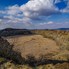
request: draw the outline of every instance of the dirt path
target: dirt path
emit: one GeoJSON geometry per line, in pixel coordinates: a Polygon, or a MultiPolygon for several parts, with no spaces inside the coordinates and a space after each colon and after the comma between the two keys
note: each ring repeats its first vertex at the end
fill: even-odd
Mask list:
{"type": "Polygon", "coordinates": [[[8,40],[8,42],[11,42],[9,43],[14,45],[13,50],[16,51],[21,52],[22,57],[25,57],[26,59],[26,55],[31,54],[35,56],[36,58],[41,54],[45,55],[45,54],[58,52],[58,50],[59,48],[53,40],[47,38],[43,38],[43,36],[39,35],[30,35],[26,36],[18,36],[6,37],[4,38],[8,40]]]}

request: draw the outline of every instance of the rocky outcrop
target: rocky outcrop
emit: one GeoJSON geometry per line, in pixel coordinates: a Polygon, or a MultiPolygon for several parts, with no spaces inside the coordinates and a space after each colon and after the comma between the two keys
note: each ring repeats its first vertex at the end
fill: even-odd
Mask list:
{"type": "Polygon", "coordinates": [[[24,64],[23,63],[25,62],[24,58],[21,57],[21,54],[12,50],[13,46],[14,45],[10,45],[7,41],[8,40],[4,40],[4,39],[0,37],[0,56],[7,58],[8,58],[17,62],[18,63],[24,64]]]}
{"type": "Polygon", "coordinates": [[[30,31],[26,29],[17,29],[7,28],[0,31],[0,36],[4,36],[4,37],[17,35],[25,35],[32,34],[31,31],[30,31]]]}

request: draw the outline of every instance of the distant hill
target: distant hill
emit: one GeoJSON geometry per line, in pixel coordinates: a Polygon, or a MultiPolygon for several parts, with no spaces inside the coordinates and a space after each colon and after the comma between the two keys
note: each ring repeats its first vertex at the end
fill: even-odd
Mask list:
{"type": "MultiPolygon", "coordinates": [[[[0,31],[0,36],[5,36],[5,37],[9,36],[20,35],[27,35],[32,34],[31,30],[25,29],[19,29],[11,28],[7,28],[0,31]]],[[[60,28],[56,29],[51,29],[54,30],[64,30],[69,31],[69,28],[60,28]]],[[[41,30],[43,30],[42,28],[41,30]]],[[[46,28],[45,30],[47,30],[46,28]]],[[[34,28],[34,30],[35,30],[35,29],[34,28]]]]}
{"type": "Polygon", "coordinates": [[[56,30],[69,30],[69,28],[59,28],[57,29],[53,29],[56,30]]]}
{"type": "Polygon", "coordinates": [[[1,28],[0,31],[2,30],[1,28]]]}
{"type": "Polygon", "coordinates": [[[0,31],[8,31],[19,30],[28,30],[26,29],[20,29],[10,28],[6,28],[0,31]]]}
{"type": "Polygon", "coordinates": [[[26,29],[17,29],[11,28],[7,28],[0,31],[0,36],[5,36],[5,37],[9,36],[20,35],[25,35],[32,34],[31,31],[30,31],[26,29]]]}

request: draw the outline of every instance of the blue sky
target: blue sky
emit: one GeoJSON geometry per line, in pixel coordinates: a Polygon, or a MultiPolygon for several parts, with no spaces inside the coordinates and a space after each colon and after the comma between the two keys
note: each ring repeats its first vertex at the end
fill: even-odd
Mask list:
{"type": "Polygon", "coordinates": [[[49,29],[64,28],[69,28],[69,0],[1,0],[0,3],[0,29],[9,28],[9,27],[14,28],[19,28],[24,29],[22,28],[31,29],[49,29]]]}

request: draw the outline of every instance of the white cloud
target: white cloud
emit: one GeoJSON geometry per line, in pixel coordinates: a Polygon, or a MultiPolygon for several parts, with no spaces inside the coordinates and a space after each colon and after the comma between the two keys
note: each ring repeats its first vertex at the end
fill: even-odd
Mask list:
{"type": "Polygon", "coordinates": [[[7,11],[7,14],[13,15],[17,14],[21,12],[20,9],[20,8],[17,4],[13,6],[6,7],[7,11]]]}
{"type": "Polygon", "coordinates": [[[54,24],[52,23],[54,22],[50,21],[46,24],[54,24]]]}
{"type": "Polygon", "coordinates": [[[31,20],[30,19],[26,17],[22,18],[16,18],[12,16],[4,16],[4,18],[8,18],[8,20],[2,22],[6,23],[4,24],[11,23],[24,23],[25,24],[30,23],[31,20]]]}
{"type": "MultiPolygon", "coordinates": [[[[67,7],[66,8],[62,10],[61,8],[60,12],[63,13],[69,13],[69,0],[62,0],[65,2],[66,2],[67,7]]],[[[55,4],[61,2],[63,1],[61,0],[55,0],[55,4]]]]}
{"type": "Polygon", "coordinates": [[[61,0],[55,0],[55,4],[61,2],[61,0]]]}
{"type": "Polygon", "coordinates": [[[14,19],[14,17],[10,15],[11,16],[4,16],[4,18],[13,19],[14,19]]]}
{"type": "Polygon", "coordinates": [[[65,22],[68,23],[69,23],[69,22],[65,22]]]}
{"type": "Polygon", "coordinates": [[[39,23],[39,25],[51,24],[54,24],[52,23],[54,22],[50,21],[46,23],[39,23]]]}
{"type": "Polygon", "coordinates": [[[29,18],[33,20],[39,20],[41,16],[47,16],[51,15],[58,14],[60,13],[58,8],[53,4],[53,0],[32,0],[28,1],[25,5],[24,3],[22,6],[20,6],[21,11],[23,12],[24,16],[29,18]],[[37,17],[37,18],[36,19],[36,17],[37,17]]]}
{"type": "Polygon", "coordinates": [[[69,3],[68,1],[67,6],[65,9],[61,10],[59,10],[63,13],[69,13],[69,3]]]}
{"type": "Polygon", "coordinates": [[[0,19],[0,23],[2,20],[3,19],[0,19]]]}
{"type": "Polygon", "coordinates": [[[18,23],[18,21],[12,21],[12,23],[18,23]]]}
{"type": "Polygon", "coordinates": [[[23,17],[23,14],[17,14],[18,17],[23,17]]]}
{"type": "MultiPolygon", "coordinates": [[[[6,7],[6,11],[0,11],[0,13],[6,13],[12,15],[14,15],[18,17],[23,17],[28,18],[32,20],[41,20],[41,17],[44,16],[48,16],[57,14],[62,13],[69,13],[69,1],[66,8],[62,10],[60,10],[56,7],[54,3],[56,3],[61,2],[61,0],[55,0],[56,1],[54,2],[54,0],[29,0],[31,1],[29,1],[25,4],[24,4],[19,7],[17,4],[13,6],[6,7]],[[20,15],[20,13],[21,13],[21,14],[20,15]]],[[[69,0],[65,0],[63,1],[67,1],[69,0]]]]}
{"type": "Polygon", "coordinates": [[[61,10],[59,10],[63,13],[69,13],[69,0],[65,0],[63,1],[67,1],[67,7],[65,9],[61,10]]]}
{"type": "Polygon", "coordinates": [[[6,12],[7,11],[2,11],[1,9],[0,13],[5,14],[6,12]]]}

